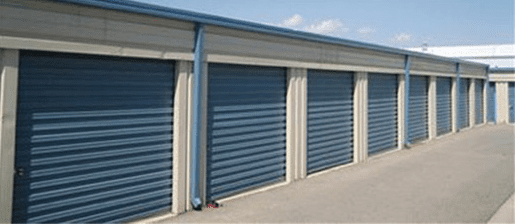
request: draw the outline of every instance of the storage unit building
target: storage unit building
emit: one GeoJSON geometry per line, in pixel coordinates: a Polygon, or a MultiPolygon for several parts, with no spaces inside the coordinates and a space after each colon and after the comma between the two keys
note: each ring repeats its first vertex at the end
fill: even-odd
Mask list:
{"type": "MultiPolygon", "coordinates": [[[[282,28],[128,1],[80,0],[3,0],[0,6],[0,70],[1,74],[0,115],[0,223],[21,222],[130,222],[160,215],[177,215],[194,208],[200,209],[208,203],[247,194],[264,188],[287,184],[315,173],[344,165],[366,162],[369,156],[404,147],[404,143],[433,138],[437,134],[452,132],[457,119],[451,112],[457,109],[452,95],[456,90],[452,79],[463,75],[461,97],[467,106],[468,79],[486,79],[486,65],[282,28]]],[[[463,107],[459,117],[468,125],[468,108],[463,107]]]]}
{"type": "Polygon", "coordinates": [[[408,139],[409,143],[414,143],[418,141],[424,140],[428,138],[428,87],[429,83],[428,81],[428,77],[424,76],[410,76],[409,99],[409,106],[408,135],[408,139]]]}
{"type": "Polygon", "coordinates": [[[515,116],[513,111],[514,103],[513,97],[514,93],[515,74],[515,68],[494,68],[490,70],[489,78],[488,99],[488,122],[494,121],[496,123],[513,123],[513,117],[515,116]]]}
{"type": "Polygon", "coordinates": [[[448,133],[452,131],[452,94],[451,96],[452,88],[452,79],[445,77],[438,77],[436,82],[437,88],[436,94],[437,98],[436,107],[437,129],[437,135],[440,135],[448,133]]]}
{"type": "Polygon", "coordinates": [[[346,164],[353,161],[353,84],[353,73],[315,70],[308,70],[308,125],[307,129],[308,133],[307,158],[307,172],[311,173],[338,165],[346,164]]]}

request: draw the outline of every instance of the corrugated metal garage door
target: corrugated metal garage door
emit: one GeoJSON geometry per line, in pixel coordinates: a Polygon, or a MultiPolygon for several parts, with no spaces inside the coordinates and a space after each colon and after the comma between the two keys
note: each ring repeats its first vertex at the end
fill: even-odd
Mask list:
{"type": "Polygon", "coordinates": [[[452,78],[438,77],[437,80],[437,135],[445,134],[451,132],[452,128],[452,97],[451,92],[452,78]]]}
{"type": "Polygon", "coordinates": [[[398,122],[397,109],[397,100],[398,82],[397,75],[385,74],[369,74],[368,78],[368,153],[371,154],[382,152],[386,150],[392,149],[397,147],[397,133],[398,122]]]}
{"type": "Polygon", "coordinates": [[[208,142],[207,165],[207,200],[213,200],[249,189],[285,180],[286,132],[286,71],[282,68],[275,68],[218,64],[209,64],[208,111],[208,142]]]}
{"type": "Polygon", "coordinates": [[[310,71],[308,73],[308,136],[307,169],[309,174],[330,167],[347,163],[352,162],[353,158],[353,73],[321,71],[310,71]]]}
{"type": "Polygon", "coordinates": [[[483,80],[477,79],[475,81],[475,110],[476,118],[475,123],[478,124],[482,124],[483,122],[483,106],[484,108],[483,99],[483,87],[484,83],[483,80]]]}
{"type": "Polygon", "coordinates": [[[459,113],[458,117],[459,125],[460,128],[464,128],[469,126],[469,84],[470,80],[465,78],[461,78],[463,79],[460,79],[460,92],[459,113]]]}
{"type": "Polygon", "coordinates": [[[120,222],[170,209],[172,189],[172,122],[174,65],[167,61],[38,52],[21,52],[20,59],[16,149],[16,167],[13,215],[13,222],[48,223],[71,222],[87,223],[120,222]]]}
{"type": "Polygon", "coordinates": [[[412,143],[423,140],[428,138],[428,78],[424,76],[410,76],[409,99],[409,115],[408,132],[409,142],[412,143]]]}
{"type": "Polygon", "coordinates": [[[495,116],[496,98],[496,90],[495,83],[493,82],[489,82],[488,95],[488,99],[487,104],[488,102],[488,109],[487,118],[489,122],[495,122],[495,116]]]}
{"type": "Polygon", "coordinates": [[[514,82],[510,82],[509,85],[509,111],[510,121],[511,123],[515,122],[515,84],[514,82]]]}

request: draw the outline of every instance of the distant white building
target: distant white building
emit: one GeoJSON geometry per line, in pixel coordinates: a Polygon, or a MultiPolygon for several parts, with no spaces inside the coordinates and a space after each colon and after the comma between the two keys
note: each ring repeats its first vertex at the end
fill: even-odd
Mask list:
{"type": "Polygon", "coordinates": [[[491,69],[502,68],[515,68],[515,44],[505,44],[503,45],[487,45],[465,46],[453,46],[431,47],[425,47],[409,48],[409,50],[433,54],[448,57],[453,57],[482,63],[489,64],[491,69]]]}

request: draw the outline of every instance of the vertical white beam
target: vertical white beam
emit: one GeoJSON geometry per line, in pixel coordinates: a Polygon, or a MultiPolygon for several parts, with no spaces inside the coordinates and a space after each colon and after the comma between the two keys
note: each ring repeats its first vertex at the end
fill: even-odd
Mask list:
{"type": "Polygon", "coordinates": [[[428,107],[428,129],[429,139],[433,139],[437,137],[437,110],[436,106],[437,102],[437,77],[435,76],[430,76],[429,78],[428,107]]]}
{"type": "Polygon", "coordinates": [[[172,213],[175,214],[183,213],[186,209],[186,169],[189,164],[186,159],[188,151],[187,146],[188,137],[187,134],[189,130],[188,126],[188,79],[191,73],[192,63],[187,61],[177,61],[175,75],[174,117],[173,154],[173,176],[172,213]]]}
{"type": "Polygon", "coordinates": [[[300,174],[299,178],[306,178],[307,174],[307,99],[308,95],[307,84],[308,80],[307,79],[307,69],[299,69],[298,87],[299,99],[299,112],[298,116],[299,116],[298,122],[299,128],[298,126],[299,137],[298,141],[299,145],[298,149],[299,151],[299,164],[300,174]]]}
{"type": "Polygon", "coordinates": [[[455,133],[457,132],[458,128],[458,112],[457,101],[458,97],[456,76],[453,79],[452,77],[451,96],[451,102],[452,122],[452,132],[455,133]]]}
{"type": "MultiPolygon", "coordinates": [[[[187,135],[186,154],[186,160],[188,165],[186,167],[186,210],[188,211],[192,210],[190,186],[191,182],[191,165],[190,165],[192,149],[192,140],[191,131],[188,131],[186,137],[187,135]]],[[[187,82],[187,124],[188,130],[191,130],[193,123],[193,92],[194,78],[191,71],[188,77],[187,82]]],[[[193,67],[190,68],[193,69],[193,67]]]]}
{"type": "Polygon", "coordinates": [[[398,122],[398,147],[399,149],[403,149],[406,138],[405,130],[407,129],[405,120],[407,115],[406,112],[407,111],[405,107],[406,107],[406,87],[405,82],[406,84],[406,79],[404,74],[402,74],[397,77],[399,77],[398,90],[398,122]]]}
{"type": "Polygon", "coordinates": [[[0,50],[0,62],[1,82],[0,105],[1,118],[0,127],[0,211],[0,223],[10,223],[12,214],[13,183],[14,175],[13,177],[14,168],[16,121],[18,76],[19,56],[19,50],[0,50]]]}
{"type": "Polygon", "coordinates": [[[469,86],[469,93],[468,91],[469,97],[469,119],[470,127],[474,127],[475,125],[476,117],[475,98],[475,85],[476,79],[470,79],[469,86]]]}
{"type": "Polygon", "coordinates": [[[354,140],[353,162],[356,163],[364,162],[368,160],[368,74],[365,72],[356,72],[354,75],[354,80],[353,107],[353,142],[354,140]]]}
{"type": "Polygon", "coordinates": [[[497,123],[500,124],[505,123],[509,123],[509,106],[508,87],[508,83],[506,82],[496,82],[497,107],[497,123]]]}
{"type": "Polygon", "coordinates": [[[296,157],[297,143],[296,139],[297,133],[297,116],[298,114],[296,110],[297,100],[297,78],[298,80],[297,71],[295,68],[287,68],[287,80],[286,119],[286,182],[289,183],[294,181],[296,172],[296,157]]]}

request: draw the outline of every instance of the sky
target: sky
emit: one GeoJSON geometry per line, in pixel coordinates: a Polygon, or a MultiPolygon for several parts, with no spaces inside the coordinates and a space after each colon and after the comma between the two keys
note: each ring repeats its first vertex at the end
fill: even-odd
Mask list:
{"type": "Polygon", "coordinates": [[[252,1],[244,0],[135,0],[141,2],[187,10],[283,27],[365,42],[395,47],[419,47],[425,44],[429,46],[448,46],[502,44],[514,44],[514,22],[515,0],[256,0],[252,1]]]}

